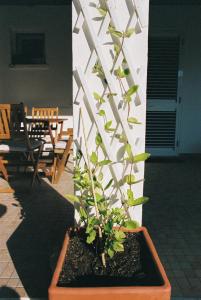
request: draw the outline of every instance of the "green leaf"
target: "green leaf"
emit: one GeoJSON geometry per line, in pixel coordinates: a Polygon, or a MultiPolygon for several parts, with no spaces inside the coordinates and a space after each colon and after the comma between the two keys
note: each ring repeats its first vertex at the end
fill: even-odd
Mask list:
{"type": "Polygon", "coordinates": [[[74,203],[75,202],[80,203],[79,197],[76,196],[71,194],[67,194],[66,197],[68,199],[72,202],[74,203]]]}
{"type": "Polygon", "coordinates": [[[109,220],[104,226],[104,231],[107,233],[111,233],[113,227],[113,223],[112,220],[109,220]]]}
{"type": "Polygon", "coordinates": [[[101,116],[105,116],[105,111],[103,110],[101,110],[97,113],[101,116]]]}
{"type": "Polygon", "coordinates": [[[116,129],[112,128],[111,129],[112,121],[107,121],[109,122],[106,122],[104,127],[106,131],[109,131],[110,132],[115,130],[116,129]]]}
{"type": "Polygon", "coordinates": [[[100,172],[98,176],[98,180],[102,181],[104,176],[102,172],[100,172]]]}
{"type": "Polygon", "coordinates": [[[94,206],[94,198],[86,198],[85,200],[87,204],[87,205],[91,206],[94,206]]]}
{"type": "Polygon", "coordinates": [[[97,92],[94,92],[93,95],[95,99],[96,100],[101,104],[105,102],[104,98],[100,96],[97,92]]]}
{"type": "Polygon", "coordinates": [[[126,135],[122,134],[116,134],[115,137],[120,140],[118,141],[121,143],[127,143],[127,139],[126,135]]]}
{"type": "Polygon", "coordinates": [[[147,160],[150,156],[150,154],[148,153],[144,153],[136,155],[135,154],[133,161],[133,162],[137,163],[138,162],[147,160]]]}
{"type": "Polygon", "coordinates": [[[121,47],[117,44],[115,42],[114,46],[114,50],[116,54],[116,55],[120,55],[119,54],[121,47]]]}
{"type": "Polygon", "coordinates": [[[87,243],[90,244],[95,240],[96,236],[96,231],[94,230],[92,231],[91,231],[87,238],[87,243]]]}
{"type": "Polygon", "coordinates": [[[87,215],[85,210],[81,207],[80,206],[79,213],[82,220],[85,219],[83,220],[87,219],[87,215]]]}
{"type": "Polygon", "coordinates": [[[116,240],[120,241],[124,240],[126,236],[124,232],[120,230],[115,230],[114,232],[116,240]]]}
{"type": "Polygon", "coordinates": [[[109,100],[111,99],[115,96],[117,96],[117,93],[108,93],[107,96],[109,100]]]}
{"type": "Polygon", "coordinates": [[[113,245],[113,249],[117,252],[123,252],[124,251],[124,247],[122,243],[118,242],[114,242],[113,245]]]}
{"type": "Polygon", "coordinates": [[[140,198],[129,200],[128,201],[129,206],[136,206],[144,204],[147,202],[148,202],[149,198],[147,197],[140,197],[140,198]]]}
{"type": "Polygon", "coordinates": [[[103,200],[104,198],[104,196],[98,193],[95,193],[97,203],[98,202],[99,202],[103,200]]]}
{"type": "Polygon", "coordinates": [[[123,70],[125,71],[124,72],[125,76],[128,76],[130,74],[130,70],[127,68],[123,70]]]}
{"type": "Polygon", "coordinates": [[[113,179],[111,179],[105,187],[104,190],[106,190],[112,185],[113,181],[113,179]]]}
{"type": "Polygon", "coordinates": [[[96,136],[95,141],[97,146],[100,146],[102,143],[102,138],[100,134],[98,133],[96,136]]]}
{"type": "Polygon", "coordinates": [[[90,160],[94,165],[98,162],[98,158],[96,153],[94,152],[93,151],[90,157],[90,160]]]}
{"type": "Polygon", "coordinates": [[[141,124],[137,119],[133,117],[130,117],[127,119],[128,123],[135,124],[141,124]]]}
{"type": "Polygon", "coordinates": [[[101,15],[101,16],[105,17],[107,13],[107,10],[100,7],[101,8],[97,8],[99,12],[101,15]]]}
{"type": "Polygon", "coordinates": [[[128,28],[130,29],[126,30],[125,35],[125,37],[129,38],[135,31],[135,29],[133,28],[128,28]]]}
{"type": "Polygon", "coordinates": [[[95,100],[99,101],[99,100],[101,97],[98,93],[94,92],[93,95],[95,99],[95,100]]]}
{"type": "Polygon", "coordinates": [[[127,191],[128,199],[128,205],[130,201],[131,203],[134,199],[134,195],[132,190],[128,189],[127,191]]]}
{"type": "Polygon", "coordinates": [[[136,93],[138,89],[138,85],[133,85],[133,87],[132,85],[126,93],[127,96],[131,96],[135,93],[136,93]]]}
{"type": "Polygon", "coordinates": [[[127,68],[123,70],[120,66],[119,68],[114,71],[115,76],[120,77],[118,78],[123,78],[127,77],[130,73],[130,70],[127,68]]]}
{"type": "Polygon", "coordinates": [[[125,102],[130,103],[132,100],[131,96],[126,94],[125,95],[124,93],[123,98],[125,101],[125,102]]]}
{"type": "Polygon", "coordinates": [[[114,251],[110,248],[109,247],[108,251],[107,251],[110,258],[113,258],[114,254],[114,251]]]}
{"type": "Polygon", "coordinates": [[[131,146],[128,142],[125,146],[125,150],[129,157],[130,156],[132,155],[132,151],[131,146]]]}
{"type": "Polygon", "coordinates": [[[98,165],[100,166],[104,166],[109,164],[113,161],[109,160],[103,160],[99,162],[98,165]]]}
{"type": "Polygon", "coordinates": [[[137,222],[133,220],[129,220],[125,222],[124,225],[125,228],[130,230],[138,228],[139,226],[138,222],[137,222]]]}
{"type": "Polygon", "coordinates": [[[123,33],[119,31],[115,30],[115,27],[111,25],[110,24],[108,28],[107,35],[109,33],[113,35],[115,37],[119,38],[123,37],[123,33]]]}
{"type": "Polygon", "coordinates": [[[133,175],[126,175],[124,178],[124,182],[125,182],[129,185],[131,185],[135,183],[135,176],[133,175]]]}

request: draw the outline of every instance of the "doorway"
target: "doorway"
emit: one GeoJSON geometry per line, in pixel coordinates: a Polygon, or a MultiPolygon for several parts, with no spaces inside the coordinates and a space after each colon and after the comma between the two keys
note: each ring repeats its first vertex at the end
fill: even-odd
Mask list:
{"type": "Polygon", "coordinates": [[[147,90],[147,118],[146,141],[146,147],[148,152],[155,156],[169,156],[178,154],[179,138],[178,140],[179,130],[179,102],[180,100],[178,96],[179,70],[180,44],[180,38],[177,36],[152,36],[149,38],[148,67],[147,90]]]}

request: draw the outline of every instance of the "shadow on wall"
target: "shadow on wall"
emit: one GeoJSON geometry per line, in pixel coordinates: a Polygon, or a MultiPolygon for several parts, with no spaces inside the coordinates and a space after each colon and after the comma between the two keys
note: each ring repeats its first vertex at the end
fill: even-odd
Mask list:
{"type": "Polygon", "coordinates": [[[43,181],[42,184],[36,184],[32,190],[30,187],[30,177],[27,178],[27,174],[21,174],[11,185],[15,191],[14,195],[21,208],[21,223],[9,239],[7,243],[8,249],[17,273],[29,297],[47,297],[47,292],[60,248],[67,228],[73,224],[74,216],[73,206],[69,202],[50,186],[43,181]]]}
{"type": "Polygon", "coordinates": [[[5,286],[1,286],[0,289],[0,298],[3,299],[9,298],[10,299],[20,299],[20,297],[18,293],[13,289],[9,287],[5,286]]]}

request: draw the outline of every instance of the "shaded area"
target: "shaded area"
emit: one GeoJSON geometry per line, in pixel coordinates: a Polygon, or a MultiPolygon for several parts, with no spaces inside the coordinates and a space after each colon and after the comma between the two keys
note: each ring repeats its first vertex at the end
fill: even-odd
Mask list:
{"type": "MultiPolygon", "coordinates": [[[[48,184],[44,180],[41,185],[39,184],[32,189],[30,187],[30,179],[28,174],[22,174],[11,181],[11,185],[15,192],[14,196],[18,206],[20,206],[21,210],[20,217],[22,221],[7,241],[7,247],[16,271],[23,286],[26,292],[29,297],[46,297],[55,263],[67,228],[73,224],[73,206],[61,195],[48,184]]],[[[16,203],[12,204],[16,206],[16,203]]]]}
{"type": "Polygon", "coordinates": [[[5,286],[1,286],[0,289],[0,297],[3,298],[11,298],[20,299],[20,297],[18,293],[12,288],[5,286]]]}
{"type": "Polygon", "coordinates": [[[8,208],[4,205],[0,204],[0,218],[6,213],[7,209],[8,208]]]}
{"type": "Polygon", "coordinates": [[[171,283],[173,292],[173,296],[180,297],[201,297],[201,202],[201,157],[195,158],[189,158],[164,162],[148,162],[146,165],[145,180],[145,189],[144,194],[150,197],[150,201],[143,207],[143,223],[148,229],[152,237],[171,283]]]}

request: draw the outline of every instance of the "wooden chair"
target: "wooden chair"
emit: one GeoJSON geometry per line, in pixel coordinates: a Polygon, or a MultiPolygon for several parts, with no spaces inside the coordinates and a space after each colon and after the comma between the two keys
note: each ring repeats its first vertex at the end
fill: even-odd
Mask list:
{"type": "MultiPolygon", "coordinates": [[[[0,106],[1,118],[0,137],[1,141],[0,146],[0,151],[1,157],[7,155],[14,153],[15,155],[19,154],[25,160],[19,161],[11,161],[17,165],[29,165],[33,166],[34,172],[33,171],[32,186],[34,183],[36,177],[40,181],[38,174],[39,157],[43,147],[44,142],[42,140],[29,138],[27,126],[27,122],[25,116],[24,106],[22,102],[21,104],[16,104],[0,106]],[[5,106],[7,110],[5,114],[5,106]]],[[[7,163],[11,162],[8,155],[8,160],[3,158],[1,158],[1,163],[7,163]]],[[[1,166],[1,171],[6,179],[5,171],[1,166]]]]}
{"type": "Polygon", "coordinates": [[[72,145],[73,141],[73,130],[74,129],[70,128],[65,132],[65,137],[67,137],[67,140],[62,140],[62,136],[60,136],[61,140],[60,140],[56,143],[55,144],[54,152],[55,156],[54,163],[54,167],[52,179],[52,183],[58,183],[65,168],[67,162],[69,158],[72,145]]]}
{"type": "Polygon", "coordinates": [[[46,108],[48,107],[33,107],[32,110],[32,118],[41,119],[55,119],[55,122],[50,122],[52,132],[53,130],[55,137],[54,135],[55,140],[57,140],[58,130],[58,124],[57,120],[58,120],[59,111],[58,107],[46,108]]]}
{"type": "MultiPolygon", "coordinates": [[[[10,130],[9,126],[10,120],[10,105],[8,104],[0,104],[0,141],[3,140],[9,140],[10,138],[10,130]]],[[[8,175],[7,170],[5,165],[5,161],[4,161],[2,156],[0,156],[0,172],[2,173],[5,180],[8,181],[8,175]]],[[[9,188],[10,189],[2,189],[1,187],[0,192],[0,193],[5,192],[13,192],[13,190],[9,188]]]]}

